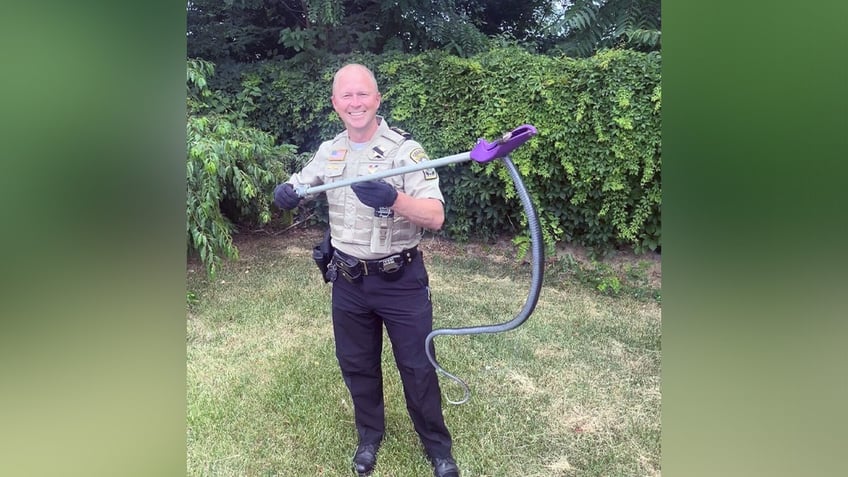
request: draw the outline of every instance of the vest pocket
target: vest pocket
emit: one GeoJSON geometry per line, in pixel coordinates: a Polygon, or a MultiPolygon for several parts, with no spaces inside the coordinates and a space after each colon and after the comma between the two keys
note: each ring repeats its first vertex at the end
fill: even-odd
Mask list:
{"type": "Polygon", "coordinates": [[[325,182],[332,182],[339,179],[343,174],[345,169],[346,163],[328,163],[325,167],[324,173],[325,177],[325,182]]]}
{"type": "MultiPolygon", "coordinates": [[[[360,164],[358,171],[358,176],[367,176],[379,172],[383,172],[391,169],[391,162],[365,162],[360,164]]],[[[383,178],[382,180],[386,181],[397,189],[401,189],[403,185],[402,175],[396,175],[383,178]]]]}

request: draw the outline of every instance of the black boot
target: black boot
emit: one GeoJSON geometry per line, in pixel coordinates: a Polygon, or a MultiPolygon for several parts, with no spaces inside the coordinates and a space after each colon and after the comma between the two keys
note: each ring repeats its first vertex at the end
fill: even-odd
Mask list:
{"type": "Polygon", "coordinates": [[[434,477],[460,477],[460,472],[458,467],[453,458],[449,457],[445,458],[436,458],[430,459],[434,469],[434,477]]]}
{"type": "Polygon", "coordinates": [[[360,444],[356,450],[353,459],[353,470],[357,477],[367,477],[372,473],[376,464],[376,456],[379,448],[379,444],[360,444]]]}

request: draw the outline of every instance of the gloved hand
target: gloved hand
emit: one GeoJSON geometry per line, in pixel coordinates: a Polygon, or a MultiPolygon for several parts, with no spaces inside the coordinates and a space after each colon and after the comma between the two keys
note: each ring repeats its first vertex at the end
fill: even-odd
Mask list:
{"type": "Polygon", "coordinates": [[[381,179],[358,183],[350,185],[360,201],[366,205],[375,209],[382,207],[391,207],[395,202],[397,198],[398,192],[392,185],[381,179]]]}
{"type": "Polygon", "coordinates": [[[279,208],[288,210],[293,209],[298,205],[301,199],[294,190],[293,186],[289,183],[284,183],[276,186],[274,193],[274,204],[278,206],[279,208]]]}

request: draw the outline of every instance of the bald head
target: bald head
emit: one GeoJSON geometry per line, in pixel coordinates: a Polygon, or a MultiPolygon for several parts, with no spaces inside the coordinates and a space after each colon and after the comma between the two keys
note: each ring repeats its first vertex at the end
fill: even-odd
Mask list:
{"type": "Polygon", "coordinates": [[[351,63],[341,67],[335,74],[332,89],[332,94],[335,95],[340,83],[347,80],[355,80],[366,81],[370,83],[376,93],[378,88],[376,79],[372,71],[364,65],[355,63],[351,63]]]}
{"type": "Polygon", "coordinates": [[[334,76],[333,89],[331,100],[335,110],[346,127],[350,138],[356,142],[368,142],[378,128],[377,111],[380,105],[381,96],[378,90],[376,80],[371,70],[360,64],[349,64],[339,69],[334,76]]]}

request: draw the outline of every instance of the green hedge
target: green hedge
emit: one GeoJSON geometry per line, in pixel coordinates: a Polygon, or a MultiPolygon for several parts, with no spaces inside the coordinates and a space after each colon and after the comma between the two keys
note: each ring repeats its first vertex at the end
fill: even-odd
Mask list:
{"type": "MultiPolygon", "coordinates": [[[[657,53],[644,53],[628,50],[607,50],[587,59],[535,55],[517,48],[502,48],[464,59],[435,51],[417,55],[335,57],[305,65],[270,63],[255,65],[242,72],[240,82],[221,86],[248,103],[246,114],[251,125],[274,134],[278,142],[297,145],[302,152],[310,151],[342,129],[329,101],[332,73],[344,62],[359,61],[375,69],[383,96],[382,112],[391,123],[412,132],[434,158],[470,150],[479,137],[490,139],[526,122],[538,128],[540,134],[511,155],[537,205],[548,245],[565,240],[601,251],[623,246],[643,251],[661,247],[661,56],[657,53]]],[[[498,161],[485,165],[465,162],[439,170],[447,203],[445,233],[454,239],[490,238],[502,233],[523,234],[523,214],[507,171],[498,161]]]]}
{"type": "MultiPolygon", "coordinates": [[[[587,59],[556,58],[530,54],[518,49],[494,50],[468,59],[433,54],[381,64],[380,72],[392,86],[384,95],[391,106],[389,118],[416,133],[435,157],[472,148],[476,137],[493,138],[514,127],[528,122],[538,129],[540,135],[511,155],[538,207],[547,243],[565,240],[600,249],[627,244],[639,249],[656,249],[660,244],[660,112],[661,96],[659,55],[623,50],[609,50],[587,59]]],[[[472,231],[490,235],[514,227],[518,203],[506,169],[497,163],[484,166],[458,166],[445,177],[449,204],[455,213],[449,217],[447,231],[461,236],[472,231]]]]}

